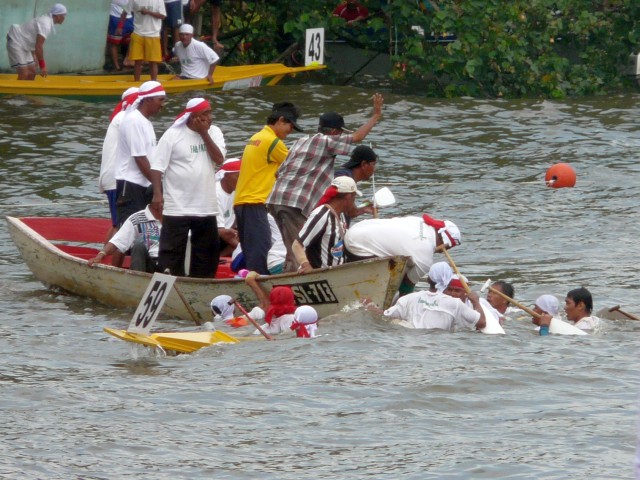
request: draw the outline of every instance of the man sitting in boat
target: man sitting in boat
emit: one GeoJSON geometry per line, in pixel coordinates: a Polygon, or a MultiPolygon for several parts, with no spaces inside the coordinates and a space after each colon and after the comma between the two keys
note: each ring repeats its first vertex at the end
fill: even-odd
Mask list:
{"type": "Polygon", "coordinates": [[[135,213],[126,220],[118,231],[104,246],[97,256],[88,260],[88,264],[91,268],[95,263],[101,263],[106,256],[112,255],[113,266],[121,268],[125,252],[131,249],[131,270],[153,273],[160,270],[157,265],[160,235],[162,224],[162,211],[161,207],[149,205],[145,209],[135,213]],[[117,251],[121,252],[122,256],[113,256],[117,251]]]}
{"type": "Polygon", "coordinates": [[[194,28],[188,24],[183,24],[179,30],[180,41],[176,43],[173,49],[174,56],[177,56],[181,66],[181,72],[177,79],[207,79],[210,86],[214,83],[213,77],[214,71],[219,60],[219,56],[216,52],[203,42],[193,39],[194,28]]]}
{"type": "Polygon", "coordinates": [[[427,274],[433,262],[433,256],[437,248],[442,245],[446,248],[451,248],[461,243],[461,232],[455,224],[448,220],[437,220],[425,214],[421,217],[414,216],[400,217],[388,219],[370,219],[364,220],[350,227],[345,235],[345,248],[347,256],[347,261],[352,261],[375,257],[382,257],[400,255],[411,257],[415,265],[409,269],[400,288],[400,295],[412,292],[416,283],[427,274]]]}
{"type": "Polygon", "coordinates": [[[18,74],[18,80],[34,80],[36,75],[36,61],[42,77],[47,77],[48,73],[44,56],[44,44],[49,35],[55,32],[54,24],[63,24],[68,11],[64,5],[56,3],[47,14],[34,18],[21,25],[15,24],[11,26],[6,37],[6,46],[11,67],[16,69],[18,74]]]}
{"type": "Polygon", "coordinates": [[[593,301],[592,296],[588,289],[582,287],[569,291],[566,296],[564,310],[568,320],[574,323],[574,326],[582,330],[589,331],[597,329],[601,323],[599,318],[592,315],[593,305],[593,301]]]}
{"type": "Polygon", "coordinates": [[[237,229],[235,213],[233,207],[236,187],[238,180],[241,163],[241,159],[237,158],[230,158],[225,161],[215,175],[216,181],[216,191],[218,206],[217,224],[220,241],[220,256],[230,256],[239,243],[239,238],[237,229]]]}
{"type": "Polygon", "coordinates": [[[355,181],[351,177],[342,176],[334,179],[331,185],[326,191],[317,208],[312,211],[299,233],[298,237],[293,243],[292,248],[299,266],[299,273],[307,273],[316,268],[337,266],[344,263],[344,238],[347,226],[344,214],[354,208],[356,195],[360,194],[356,187],[355,181]]]}
{"type": "Polygon", "coordinates": [[[455,327],[482,329],[486,324],[484,311],[481,306],[479,296],[474,292],[469,292],[468,297],[472,307],[444,293],[449,284],[452,277],[451,267],[445,262],[437,262],[430,267],[427,279],[430,287],[429,291],[421,291],[409,294],[399,298],[396,304],[383,312],[384,316],[400,320],[399,324],[409,328],[426,329],[439,329],[453,331],[455,327]]]}

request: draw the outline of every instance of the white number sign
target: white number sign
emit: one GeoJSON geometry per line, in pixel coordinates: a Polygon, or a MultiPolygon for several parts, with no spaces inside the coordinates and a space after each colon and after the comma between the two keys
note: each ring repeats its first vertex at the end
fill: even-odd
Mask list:
{"type": "Polygon", "coordinates": [[[305,56],[305,67],[314,64],[324,64],[324,28],[306,29],[305,56]]]}
{"type": "Polygon", "coordinates": [[[173,287],[176,277],[170,275],[155,273],[152,278],[143,297],[142,298],[134,314],[127,331],[133,333],[137,333],[149,335],[152,327],[165,302],[168,295],[173,287]]]}

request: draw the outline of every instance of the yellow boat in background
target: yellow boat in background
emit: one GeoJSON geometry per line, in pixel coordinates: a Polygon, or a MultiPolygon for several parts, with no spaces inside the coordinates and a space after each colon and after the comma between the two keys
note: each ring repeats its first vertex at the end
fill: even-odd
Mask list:
{"type": "MultiPolygon", "coordinates": [[[[132,75],[50,75],[45,78],[38,76],[34,81],[18,81],[16,74],[0,74],[0,94],[42,95],[53,96],[83,96],[92,97],[107,96],[120,97],[123,92],[130,87],[138,86],[143,82],[149,80],[149,75],[143,75],[140,82],[135,82],[132,75]]],[[[294,76],[299,73],[323,69],[326,65],[315,65],[296,67],[288,67],[282,64],[261,64],[257,65],[233,66],[230,67],[218,66],[214,71],[214,84],[210,86],[206,79],[187,80],[175,79],[173,74],[158,75],[158,79],[169,94],[196,90],[215,89],[227,90],[276,85],[286,76],[294,76]]]]}

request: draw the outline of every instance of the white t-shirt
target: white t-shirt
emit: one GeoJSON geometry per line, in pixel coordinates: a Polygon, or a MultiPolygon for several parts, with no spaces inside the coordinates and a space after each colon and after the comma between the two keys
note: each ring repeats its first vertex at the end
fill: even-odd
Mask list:
{"type": "MultiPolygon", "coordinates": [[[[207,152],[205,143],[200,134],[183,125],[175,128],[169,128],[161,138],[151,160],[151,168],[164,173],[163,182],[164,209],[163,214],[170,216],[209,216],[218,214],[215,173],[215,167],[207,152]]],[[[227,154],[223,134],[219,128],[213,125],[209,129],[210,137],[220,150],[223,156],[227,154]]]]}
{"type": "Polygon", "coordinates": [[[421,277],[426,276],[433,262],[433,257],[436,246],[436,233],[434,229],[424,223],[422,217],[410,216],[387,219],[369,219],[361,221],[353,225],[347,230],[344,240],[345,246],[350,253],[360,256],[373,256],[380,257],[396,255],[402,255],[411,257],[416,265],[407,272],[408,277],[413,283],[417,283],[421,277]]]}
{"type": "Polygon", "coordinates": [[[50,35],[52,31],[55,33],[53,20],[51,14],[46,14],[35,18],[21,25],[15,24],[10,27],[9,35],[16,44],[26,50],[33,51],[35,50],[37,36],[40,35],[46,39],[50,35]]]}
{"type": "Polygon", "coordinates": [[[125,114],[125,111],[120,111],[112,120],[109,125],[105,138],[103,142],[101,164],[99,180],[99,187],[101,194],[108,190],[112,190],[116,189],[115,169],[115,161],[117,153],[119,132],[119,127],[125,114]]]}
{"type": "MultiPolygon", "coordinates": [[[[110,12],[110,16],[120,17],[124,8],[129,4],[129,0],[112,0],[111,5],[110,12]]],[[[131,13],[127,13],[126,19],[132,17],[131,13]]]]}
{"type": "Polygon", "coordinates": [[[136,109],[125,114],[119,126],[118,145],[116,152],[114,172],[116,180],[125,180],[142,186],[147,187],[152,183],[142,174],[134,158],[137,156],[146,156],[150,162],[156,147],[156,138],[154,129],[152,123],[137,109],[136,109]]]}
{"type": "Polygon", "coordinates": [[[233,227],[236,218],[233,206],[233,202],[235,195],[235,190],[229,194],[224,190],[220,184],[222,182],[218,181],[216,183],[216,189],[218,208],[217,224],[218,228],[226,228],[228,229],[233,227]]]}
{"type": "Polygon", "coordinates": [[[139,12],[144,8],[153,12],[160,13],[166,16],[166,12],[165,5],[163,0],[130,0],[127,8],[125,9],[129,12],[134,14],[134,33],[144,37],[159,37],[162,25],[162,20],[149,15],[144,15],[139,12]]]}
{"type": "Polygon", "coordinates": [[[144,243],[149,253],[150,257],[154,258],[158,257],[161,224],[153,215],[147,206],[144,210],[132,214],[123,224],[113,237],[109,241],[121,252],[126,252],[138,240],[144,243]]]}
{"type": "MultiPolygon", "coordinates": [[[[290,328],[294,321],[294,314],[286,314],[278,317],[273,318],[271,324],[266,323],[261,326],[264,331],[269,334],[274,335],[283,333],[292,332],[290,328]]],[[[258,330],[254,330],[254,334],[262,335],[258,330]]]]}
{"type": "Polygon", "coordinates": [[[599,327],[601,322],[599,318],[595,316],[587,316],[589,317],[584,317],[577,322],[576,322],[574,326],[582,330],[588,331],[589,330],[594,330],[599,327]]]}
{"type": "Polygon", "coordinates": [[[188,78],[201,79],[206,78],[208,74],[210,66],[218,61],[219,57],[216,52],[203,42],[193,39],[185,49],[181,41],[176,43],[173,50],[175,55],[179,58],[181,66],[181,75],[188,78]]]}
{"type": "Polygon", "coordinates": [[[399,298],[396,304],[384,311],[384,315],[393,318],[397,318],[407,322],[417,329],[439,329],[452,331],[456,327],[473,328],[480,318],[480,313],[466,305],[459,299],[452,297],[440,292],[420,291],[399,298]]]}

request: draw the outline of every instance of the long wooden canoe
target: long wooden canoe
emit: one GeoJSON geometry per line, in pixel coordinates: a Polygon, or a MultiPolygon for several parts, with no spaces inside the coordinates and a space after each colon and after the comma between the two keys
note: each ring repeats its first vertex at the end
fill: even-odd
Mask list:
{"type": "MultiPolygon", "coordinates": [[[[95,299],[107,305],[134,309],[142,297],[151,278],[150,274],[99,264],[89,268],[87,261],[98,253],[110,222],[104,219],[40,217],[7,217],[10,234],[25,262],[36,278],[48,286],[57,287],[74,294],[95,299]]],[[[388,257],[351,263],[331,268],[319,269],[307,274],[284,274],[269,276],[260,280],[266,288],[281,285],[291,286],[298,303],[312,305],[321,317],[333,314],[366,297],[384,308],[388,307],[400,285],[409,259],[405,257],[388,257]]],[[[258,304],[255,296],[242,279],[199,279],[180,277],[175,282],[202,321],[211,319],[210,300],[217,295],[228,294],[249,309],[258,304]]],[[[173,317],[192,319],[178,295],[172,290],[162,311],[173,317]]]]}
{"type": "MultiPolygon", "coordinates": [[[[60,96],[112,96],[119,97],[129,87],[139,86],[143,82],[149,80],[149,76],[142,76],[140,82],[135,82],[132,75],[101,75],[97,76],[71,75],[51,75],[45,78],[38,76],[34,81],[18,81],[16,74],[0,74],[0,94],[14,94],[60,96]]],[[[205,79],[189,80],[173,80],[174,75],[159,75],[158,79],[169,94],[195,90],[244,88],[276,85],[286,76],[294,76],[298,73],[323,69],[325,65],[317,65],[297,67],[288,67],[282,64],[261,64],[251,65],[226,67],[222,66],[217,67],[214,73],[214,84],[210,85],[205,79]]]]}

